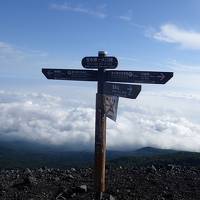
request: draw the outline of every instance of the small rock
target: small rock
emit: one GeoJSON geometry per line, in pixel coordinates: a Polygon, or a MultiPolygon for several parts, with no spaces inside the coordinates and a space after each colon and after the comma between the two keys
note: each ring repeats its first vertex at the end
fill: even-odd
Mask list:
{"type": "Polygon", "coordinates": [[[71,168],[72,173],[73,172],[76,172],[76,169],[75,168],[71,168]]]}
{"type": "Polygon", "coordinates": [[[81,193],[86,193],[87,191],[87,185],[82,185],[77,187],[76,188],[76,192],[81,193]]]}
{"type": "Polygon", "coordinates": [[[43,169],[41,167],[40,169],[39,167],[38,172],[43,173],[43,169]]]}
{"type": "Polygon", "coordinates": [[[109,197],[109,200],[115,200],[115,199],[111,194],[109,197]]]}
{"type": "Polygon", "coordinates": [[[56,200],[66,200],[66,199],[63,195],[62,197],[62,193],[60,193],[56,198],[56,200]]]}
{"type": "Polygon", "coordinates": [[[151,166],[152,170],[156,172],[157,170],[155,166],[153,165],[151,166]]]}
{"type": "Polygon", "coordinates": [[[131,190],[129,189],[125,190],[128,192],[126,193],[131,193],[131,190]]]}
{"type": "Polygon", "coordinates": [[[37,185],[37,181],[35,177],[31,176],[28,176],[28,177],[24,179],[24,183],[28,186],[32,186],[37,185]]]}
{"type": "Polygon", "coordinates": [[[73,193],[71,196],[72,198],[76,196],[76,193],[73,193]]]}
{"type": "Polygon", "coordinates": [[[71,174],[67,174],[65,177],[65,179],[74,179],[74,178],[71,174]]]}
{"type": "Polygon", "coordinates": [[[107,193],[103,193],[101,197],[102,200],[115,200],[115,199],[112,195],[107,193]]]}
{"type": "Polygon", "coordinates": [[[176,165],[170,164],[168,164],[167,167],[168,170],[174,170],[175,166],[176,165]]]}
{"type": "Polygon", "coordinates": [[[32,173],[32,171],[28,168],[27,167],[24,171],[24,175],[31,175],[32,173]]]}
{"type": "Polygon", "coordinates": [[[56,177],[55,176],[54,181],[59,182],[60,180],[60,178],[59,177],[56,177]]]}

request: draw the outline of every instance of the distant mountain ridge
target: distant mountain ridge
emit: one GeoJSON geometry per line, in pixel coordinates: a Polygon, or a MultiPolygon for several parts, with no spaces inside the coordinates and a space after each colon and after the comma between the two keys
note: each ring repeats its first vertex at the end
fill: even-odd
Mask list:
{"type": "Polygon", "coordinates": [[[153,156],[158,155],[171,154],[179,152],[176,150],[166,149],[162,149],[149,147],[145,147],[143,148],[138,149],[132,152],[134,153],[131,155],[140,156],[153,156]]]}
{"type": "MultiPolygon", "coordinates": [[[[93,166],[94,156],[94,152],[84,151],[70,151],[66,149],[62,149],[57,147],[53,149],[51,146],[25,142],[20,141],[6,142],[0,141],[0,168],[24,168],[28,167],[31,168],[35,168],[44,166],[58,168],[63,168],[75,166],[93,166]]],[[[165,164],[174,162],[180,164],[181,162],[185,164],[190,163],[200,166],[200,153],[196,153],[179,151],[166,149],[161,149],[149,147],[145,147],[143,148],[131,151],[115,151],[107,150],[107,162],[112,163],[123,164],[128,165],[136,165],[134,164],[142,165],[146,165],[154,163],[163,163],[165,164]]]]}

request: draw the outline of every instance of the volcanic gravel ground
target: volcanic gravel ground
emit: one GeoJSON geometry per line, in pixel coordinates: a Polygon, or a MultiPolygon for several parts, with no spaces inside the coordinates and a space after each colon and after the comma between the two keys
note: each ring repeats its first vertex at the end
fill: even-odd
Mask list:
{"type": "MultiPolygon", "coordinates": [[[[116,199],[121,200],[194,200],[200,200],[200,169],[196,168],[189,168],[170,165],[164,168],[157,168],[154,166],[142,168],[128,168],[120,166],[107,170],[107,191],[103,199],[114,200],[116,199]]],[[[3,200],[75,200],[82,199],[87,200],[94,199],[93,186],[93,170],[90,168],[77,169],[73,168],[64,170],[58,169],[51,169],[44,167],[46,168],[18,170],[0,170],[0,199],[3,200]]]]}

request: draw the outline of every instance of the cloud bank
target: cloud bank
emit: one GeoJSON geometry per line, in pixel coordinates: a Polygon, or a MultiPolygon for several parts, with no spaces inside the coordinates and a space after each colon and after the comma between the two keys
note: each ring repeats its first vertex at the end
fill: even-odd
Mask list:
{"type": "Polygon", "coordinates": [[[58,4],[54,3],[49,6],[51,8],[49,9],[60,11],[69,11],[79,13],[90,15],[103,19],[107,17],[107,15],[102,10],[105,6],[106,5],[100,6],[101,9],[95,9],[97,10],[87,8],[82,5],[73,5],[68,3],[60,4],[58,4]]]}
{"type": "Polygon", "coordinates": [[[173,24],[165,24],[160,27],[160,31],[153,34],[153,38],[160,41],[169,43],[173,43],[177,44],[182,48],[186,49],[190,49],[199,50],[200,48],[200,32],[198,32],[191,30],[187,30],[179,27],[173,24]]]}
{"type": "MultiPolygon", "coordinates": [[[[92,150],[94,146],[94,123],[95,111],[92,107],[77,103],[65,102],[60,98],[44,94],[35,93],[23,94],[0,91],[0,108],[1,112],[0,119],[0,139],[13,140],[22,140],[47,144],[56,145],[64,145],[74,150],[92,150]]],[[[200,125],[185,117],[179,115],[174,111],[169,109],[153,108],[149,106],[134,103],[130,104],[125,101],[120,101],[117,123],[107,120],[107,146],[109,149],[124,150],[148,146],[163,148],[168,148],[195,151],[200,151],[200,125]]]]}

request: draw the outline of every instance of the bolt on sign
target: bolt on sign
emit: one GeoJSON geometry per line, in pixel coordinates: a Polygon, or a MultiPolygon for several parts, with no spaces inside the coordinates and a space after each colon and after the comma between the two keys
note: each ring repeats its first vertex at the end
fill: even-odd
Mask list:
{"type": "Polygon", "coordinates": [[[90,81],[97,82],[96,106],[95,129],[95,164],[94,171],[95,177],[94,182],[96,195],[95,198],[96,200],[100,200],[104,191],[105,193],[105,171],[106,149],[106,117],[116,121],[119,97],[129,98],[132,99],[136,99],[139,94],[141,90],[141,85],[130,84],[130,83],[153,84],[164,84],[168,81],[173,77],[173,72],[140,71],[133,71],[111,70],[109,69],[114,69],[118,66],[118,61],[116,57],[108,57],[104,51],[99,51],[97,58],[93,56],[83,58],[81,63],[84,68],[90,68],[86,70],[76,69],[61,69],[43,68],[42,72],[46,77],[48,79],[60,80],[81,81],[90,81]]]}

